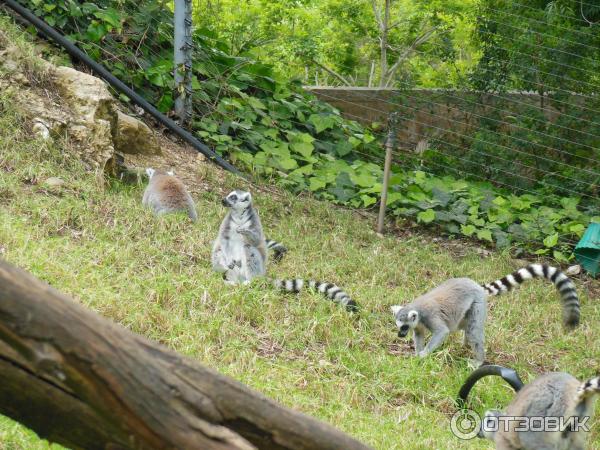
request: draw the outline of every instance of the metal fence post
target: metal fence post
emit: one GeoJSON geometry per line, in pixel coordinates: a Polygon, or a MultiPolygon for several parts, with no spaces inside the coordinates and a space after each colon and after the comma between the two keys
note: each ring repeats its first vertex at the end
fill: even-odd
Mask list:
{"type": "Polygon", "coordinates": [[[175,69],[174,73],[175,83],[175,111],[181,124],[189,123],[192,115],[192,51],[193,47],[192,42],[192,0],[174,0],[174,65],[175,69]]]}
{"type": "Polygon", "coordinates": [[[378,216],[377,229],[377,233],[383,233],[385,213],[387,201],[390,174],[392,159],[392,153],[396,143],[397,124],[398,124],[399,117],[397,111],[390,114],[388,121],[388,133],[385,144],[386,150],[381,197],[380,207],[378,216]]]}

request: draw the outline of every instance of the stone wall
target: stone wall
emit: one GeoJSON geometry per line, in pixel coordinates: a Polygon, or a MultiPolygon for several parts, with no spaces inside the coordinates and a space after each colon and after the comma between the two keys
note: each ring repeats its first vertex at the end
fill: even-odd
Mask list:
{"type": "MultiPolygon", "coordinates": [[[[377,122],[385,124],[390,113],[395,110],[399,111],[401,122],[398,138],[400,147],[407,149],[414,149],[420,141],[426,142],[434,138],[456,145],[461,145],[471,135],[481,119],[495,120],[498,125],[509,128],[512,122],[511,117],[517,115],[530,108],[541,108],[541,97],[534,93],[511,93],[494,95],[472,92],[426,89],[418,89],[407,91],[377,88],[319,87],[308,87],[319,99],[328,103],[339,109],[345,117],[368,125],[377,122]]],[[[545,104],[544,113],[551,121],[559,112],[545,104]]]]}

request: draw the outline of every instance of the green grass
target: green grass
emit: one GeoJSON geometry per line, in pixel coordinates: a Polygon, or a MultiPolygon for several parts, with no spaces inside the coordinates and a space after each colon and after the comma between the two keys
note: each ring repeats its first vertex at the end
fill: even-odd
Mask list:
{"type": "MultiPolygon", "coordinates": [[[[196,226],[180,215],[156,218],[140,204],[143,188],[115,184],[105,189],[58,145],[52,147],[28,137],[21,128],[22,121],[10,107],[12,93],[0,92],[0,247],[4,258],[36,275],[98,313],[241,381],[286,405],[322,419],[378,449],[491,448],[491,444],[478,440],[462,443],[451,434],[449,426],[455,395],[469,371],[461,336],[452,336],[442,350],[423,360],[413,357],[407,342],[398,339],[389,306],[412,299],[450,277],[465,276],[487,283],[523,265],[498,252],[485,259],[473,247],[445,245],[445,241],[433,242],[430,235],[412,234],[379,238],[372,230],[372,221],[325,203],[281,193],[277,196],[253,190],[267,236],[282,241],[290,250],[281,263],[269,265],[269,275],[313,277],[341,284],[364,308],[360,318],[351,316],[317,294],[283,295],[259,281],[249,286],[228,287],[210,267],[210,249],[225,211],[220,205],[220,189],[228,191],[239,185],[237,180],[225,177],[221,185],[195,196],[200,219],[196,226]],[[42,182],[49,176],[60,176],[67,184],[57,191],[46,191],[42,182]]],[[[545,371],[562,370],[584,379],[598,372],[600,308],[579,282],[583,325],[567,336],[560,326],[560,306],[557,294],[549,282],[533,281],[512,294],[490,299],[486,349],[489,360],[515,367],[526,381],[545,371]]],[[[0,417],[0,449],[46,449],[49,445],[9,419],[0,417]]],[[[474,405],[479,410],[506,405],[511,396],[509,389],[496,378],[478,384],[474,405]]],[[[593,430],[592,441],[600,447],[600,436],[593,430]]],[[[217,170],[207,166],[205,173],[217,170]]]]}

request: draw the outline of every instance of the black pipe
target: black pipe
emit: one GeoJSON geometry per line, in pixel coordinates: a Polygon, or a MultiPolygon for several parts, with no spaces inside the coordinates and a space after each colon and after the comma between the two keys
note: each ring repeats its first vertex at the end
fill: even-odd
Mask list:
{"type": "Polygon", "coordinates": [[[91,69],[94,73],[102,78],[117,90],[128,97],[150,115],[209,159],[221,167],[237,175],[243,175],[232,165],[223,159],[207,146],[201,142],[190,133],[182,128],[159,111],[152,105],[108,71],[105,67],[93,60],[65,37],[34,14],[28,9],[24,7],[14,0],[0,0],[17,13],[33,25],[48,38],[54,41],[62,47],[73,57],[82,62],[91,69]]]}
{"type": "Polygon", "coordinates": [[[497,365],[483,365],[471,373],[464,383],[459,392],[457,403],[461,409],[465,407],[467,398],[472,388],[478,380],[486,376],[499,376],[502,378],[517,392],[522,388],[524,384],[515,370],[497,365]]]}

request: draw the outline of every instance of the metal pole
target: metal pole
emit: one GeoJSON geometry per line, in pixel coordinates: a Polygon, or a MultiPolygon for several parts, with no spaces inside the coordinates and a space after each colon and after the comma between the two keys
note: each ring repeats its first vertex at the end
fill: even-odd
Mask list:
{"type": "Polygon", "coordinates": [[[192,114],[192,51],[193,47],[192,42],[192,0],[174,0],[174,58],[175,98],[175,111],[179,120],[182,125],[190,122],[192,114]]]}
{"type": "Polygon", "coordinates": [[[398,121],[398,113],[393,111],[388,120],[388,133],[385,144],[386,150],[383,178],[380,206],[377,225],[377,233],[381,234],[383,233],[385,213],[387,203],[389,180],[391,169],[392,157],[392,153],[395,146],[396,138],[396,129],[398,121]]]}

